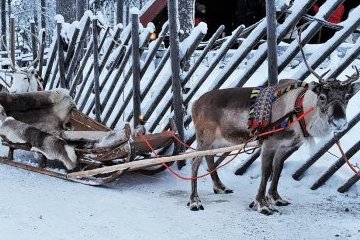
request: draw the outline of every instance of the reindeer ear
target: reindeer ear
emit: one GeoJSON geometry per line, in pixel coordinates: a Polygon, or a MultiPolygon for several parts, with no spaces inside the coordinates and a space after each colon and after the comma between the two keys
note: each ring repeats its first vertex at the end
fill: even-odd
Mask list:
{"type": "Polygon", "coordinates": [[[360,82],[356,82],[356,83],[351,84],[351,88],[349,92],[349,93],[351,97],[355,95],[360,89],[360,82]]]}
{"type": "Polygon", "coordinates": [[[320,84],[316,82],[313,81],[309,83],[309,89],[315,93],[318,94],[320,93],[320,84]]]}

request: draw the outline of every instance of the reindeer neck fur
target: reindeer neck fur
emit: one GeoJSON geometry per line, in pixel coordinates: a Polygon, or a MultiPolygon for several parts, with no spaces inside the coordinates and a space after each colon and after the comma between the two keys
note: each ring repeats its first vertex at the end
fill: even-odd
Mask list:
{"type": "MultiPolygon", "coordinates": [[[[313,108],[314,110],[307,115],[305,117],[306,128],[311,137],[322,137],[326,136],[331,133],[331,131],[327,122],[326,119],[322,118],[320,111],[316,104],[317,102],[317,94],[310,90],[307,90],[304,95],[303,106],[304,111],[313,108]]],[[[277,120],[288,113],[294,110],[296,100],[299,95],[305,88],[301,87],[301,88],[294,89],[279,97],[274,103],[272,109],[272,116],[273,122],[277,120]]],[[[303,138],[303,134],[299,124],[296,124],[292,127],[297,135],[301,135],[303,138]]]]}

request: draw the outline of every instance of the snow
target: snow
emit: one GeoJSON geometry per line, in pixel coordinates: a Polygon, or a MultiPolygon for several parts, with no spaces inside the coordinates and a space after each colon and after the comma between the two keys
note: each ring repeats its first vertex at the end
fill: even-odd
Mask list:
{"type": "MultiPolygon", "coordinates": [[[[136,173],[127,173],[118,181],[103,187],[92,187],[37,174],[0,164],[0,239],[30,240],[67,239],[104,239],[108,240],[129,239],[207,239],[280,239],[360,239],[360,207],[359,202],[360,184],[355,185],[344,195],[335,190],[354,174],[344,165],[325,185],[315,191],[310,190],[310,186],[337,160],[340,152],[334,147],[309,169],[301,181],[295,181],[291,176],[306,160],[310,154],[324,144],[327,139],[317,139],[314,145],[303,146],[285,162],[284,170],[280,179],[279,191],[282,196],[293,204],[286,207],[276,207],[280,211],[271,216],[264,216],[252,210],[247,206],[254,200],[260,180],[260,161],[256,160],[244,176],[235,176],[234,171],[247,159],[246,155],[239,156],[231,163],[218,172],[222,180],[235,193],[227,195],[217,195],[213,193],[210,177],[199,180],[198,191],[206,210],[198,212],[191,212],[186,205],[190,194],[190,183],[176,178],[166,171],[153,176],[146,176],[136,173]]],[[[256,38],[256,33],[252,32],[247,39],[237,50],[230,50],[214,72],[205,82],[194,98],[195,99],[211,86],[216,78],[222,74],[249,45],[250,41],[256,38]]],[[[320,74],[330,69],[335,69],[344,58],[354,52],[360,43],[360,39],[354,44],[342,44],[317,70],[320,74]]],[[[231,86],[244,71],[250,67],[257,54],[262,51],[264,45],[253,51],[239,65],[226,83],[231,86]]],[[[169,60],[146,98],[152,99],[170,76],[170,65],[169,60]]],[[[220,48],[209,55],[189,83],[190,87],[203,74],[216,56],[222,49],[220,48]]],[[[247,84],[252,86],[260,84],[266,79],[267,64],[265,62],[254,74],[247,84]]],[[[345,151],[351,147],[360,131],[360,123],[341,139],[345,151]]],[[[200,24],[189,38],[180,44],[183,55],[198,32],[206,33],[207,29],[206,24],[200,24]]],[[[359,111],[360,92],[350,101],[347,113],[349,120],[359,111]]],[[[291,76],[303,67],[296,57],[292,64],[294,69],[288,67],[281,73],[280,78],[291,76]]],[[[322,45],[308,45],[304,47],[306,52],[316,56],[319,49],[333,44],[329,42],[322,45]]],[[[16,160],[36,165],[28,153],[17,151],[16,160]]],[[[70,27],[83,27],[84,17],[79,24],[65,25],[64,33],[68,38],[72,35],[70,27]]],[[[159,110],[172,96],[169,88],[163,100],[157,105],[159,110]]],[[[180,175],[191,176],[190,160],[187,166],[180,171],[180,175]]],[[[142,40],[148,32],[153,32],[153,26],[149,25],[144,29],[140,29],[142,40]]],[[[120,35],[123,41],[131,30],[128,25],[120,35]]],[[[340,79],[345,79],[345,75],[351,75],[354,70],[349,68],[341,74],[340,79]]],[[[360,157],[359,152],[351,160],[355,165],[360,157]]],[[[194,132],[192,125],[186,131],[187,137],[194,132]]],[[[207,172],[206,163],[200,167],[200,173],[207,172]]],[[[6,147],[0,147],[0,154],[7,155],[6,147]]],[[[142,106],[144,111],[152,102],[148,100],[142,106]]],[[[131,89],[131,79],[126,86],[125,93],[131,89]]],[[[265,28],[266,22],[261,22],[257,30],[265,28]]],[[[290,51],[292,46],[284,44],[283,47],[290,51]]],[[[360,66],[360,59],[355,59],[354,64],[360,66]]],[[[294,4],[293,11],[299,8],[300,4],[294,4]]],[[[150,76],[154,69],[150,69],[146,72],[150,76]]],[[[131,101],[126,111],[129,112],[132,106],[131,101]]],[[[158,129],[162,128],[165,122],[161,122],[158,129]]],[[[150,77],[145,77],[142,81],[147,82],[150,77]]],[[[311,75],[306,81],[314,80],[311,75]]],[[[107,63],[115,58],[113,54],[107,63]]],[[[113,120],[114,116],[110,116],[109,123],[113,120]]],[[[120,81],[114,89],[119,89],[120,81]]],[[[130,69],[127,64],[125,73],[130,69]]],[[[317,16],[322,17],[321,10],[317,16]]],[[[108,83],[104,89],[110,88],[108,83]]],[[[88,11],[87,16],[93,16],[88,11]]],[[[105,69],[101,74],[107,74],[105,69]]],[[[277,4],[284,2],[279,0],[277,4]]]]}
{"type": "MultiPolygon", "coordinates": [[[[87,239],[172,239],[283,239],[334,239],[338,235],[340,239],[358,239],[360,228],[358,196],[360,187],[353,189],[347,194],[340,194],[335,191],[334,182],[339,181],[339,177],[317,191],[310,190],[309,186],[319,172],[319,166],[312,169],[301,182],[293,181],[290,175],[299,165],[301,154],[297,154],[297,158],[288,159],[280,184],[280,190],[292,203],[289,207],[278,208],[280,212],[270,216],[262,215],[249,209],[248,205],[254,198],[259,181],[259,165],[257,161],[245,176],[236,176],[232,173],[239,161],[219,172],[221,179],[236,192],[229,195],[213,195],[210,178],[199,180],[199,193],[206,210],[199,212],[191,212],[186,206],[190,190],[190,183],[175,178],[166,172],[151,176],[144,176],[136,173],[126,174],[117,182],[104,187],[93,187],[65,181],[13,168],[8,166],[0,165],[1,180],[0,192],[5,193],[0,195],[1,208],[0,215],[0,239],[87,239]]],[[[180,174],[190,175],[189,164],[180,174]]],[[[334,158],[327,154],[324,160],[328,161],[334,158]]],[[[202,165],[201,172],[205,172],[206,168],[202,165]]],[[[344,177],[348,177],[351,173],[347,172],[344,177]]]]}
{"type": "MultiPolygon", "coordinates": [[[[243,155],[218,172],[226,186],[234,190],[234,194],[224,195],[213,194],[211,181],[209,177],[199,180],[199,194],[206,210],[192,213],[186,206],[190,192],[190,183],[176,178],[166,171],[153,176],[145,176],[135,173],[127,173],[118,181],[104,187],[93,187],[57,179],[17,169],[0,164],[1,183],[0,188],[0,225],[0,239],[87,239],[172,239],[268,239],[359,239],[360,235],[359,203],[360,185],[355,185],[345,194],[340,194],[335,190],[354,174],[345,165],[324,186],[313,192],[308,188],[338,159],[330,154],[341,155],[334,147],[309,169],[302,180],[298,182],[292,179],[291,175],[302,165],[309,155],[309,147],[304,145],[286,161],[279,188],[280,194],[293,204],[286,207],[276,207],[280,211],[271,216],[264,216],[250,209],[248,205],[254,200],[260,180],[260,161],[256,161],[244,176],[236,176],[232,174],[247,156],[243,155]]],[[[360,132],[360,123],[341,140],[345,152],[354,142],[354,136],[360,132]]],[[[349,102],[348,114],[349,120],[357,113],[360,94],[349,102]]],[[[18,152],[16,158],[28,162],[31,157],[26,153],[18,152]]],[[[191,172],[190,162],[180,173],[189,177],[191,172]]],[[[266,68],[262,67],[253,77],[255,79],[262,75],[266,75],[266,68]]],[[[326,139],[320,139],[311,147],[315,149],[323,145],[326,139]]],[[[352,73],[354,69],[348,68],[341,77],[352,73]]],[[[358,152],[351,160],[355,164],[360,156],[358,152]]],[[[206,163],[200,167],[200,173],[206,173],[206,163]]],[[[287,68],[284,73],[289,74],[295,70],[287,68]]],[[[328,63],[323,71],[334,66],[328,63]]],[[[6,150],[1,148],[0,152],[5,156],[6,150]]],[[[353,63],[359,65],[360,59],[353,63]]],[[[243,65],[238,71],[247,66],[243,65]]],[[[193,130],[189,129],[187,134],[193,130]]]]}
{"type": "Polygon", "coordinates": [[[58,14],[56,16],[55,14],[54,20],[58,23],[63,23],[64,21],[64,17],[62,15],[58,14]]]}
{"type": "Polygon", "coordinates": [[[134,7],[130,9],[130,14],[139,15],[139,9],[135,7],[134,7]]]}

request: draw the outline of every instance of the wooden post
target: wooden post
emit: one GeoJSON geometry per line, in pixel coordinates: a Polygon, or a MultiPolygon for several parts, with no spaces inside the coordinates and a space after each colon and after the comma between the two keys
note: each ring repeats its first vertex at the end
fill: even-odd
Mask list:
{"type": "Polygon", "coordinates": [[[65,72],[64,57],[63,47],[61,38],[61,34],[62,22],[58,21],[57,22],[57,39],[58,57],[58,64],[60,80],[60,86],[61,88],[65,88],[67,87],[66,84],[65,72]]]}
{"type": "Polygon", "coordinates": [[[119,25],[119,23],[123,23],[123,14],[124,4],[124,0],[116,0],[116,21],[119,25]]]}
{"type": "Polygon", "coordinates": [[[45,29],[41,29],[40,32],[39,37],[40,35],[40,41],[41,41],[39,45],[40,46],[39,49],[39,65],[38,72],[39,76],[42,76],[42,71],[44,62],[44,58],[45,42],[46,35],[45,33],[45,29]]]}
{"type": "MultiPolygon", "coordinates": [[[[33,59],[34,61],[37,57],[37,50],[36,37],[35,22],[34,20],[30,20],[30,27],[31,35],[32,47],[33,55],[33,59]]],[[[36,68],[36,64],[34,67],[36,68]]]]}
{"type": "MultiPolygon", "coordinates": [[[[90,57],[92,51],[91,50],[93,46],[93,41],[90,41],[87,46],[87,49],[82,59],[81,58],[81,63],[79,64],[79,68],[75,76],[74,75],[74,79],[72,82],[70,90],[70,96],[74,97],[75,92],[76,88],[79,83],[82,76],[82,73],[84,70],[87,62],[90,57]]],[[[77,95],[79,95],[78,92],[77,95]]]]}
{"type": "Polygon", "coordinates": [[[1,7],[0,5],[1,13],[1,32],[2,40],[1,38],[2,43],[0,47],[0,48],[2,51],[6,51],[6,32],[7,32],[6,29],[7,24],[6,23],[6,10],[5,12],[6,6],[6,0],[0,0],[1,2],[1,7]]]}
{"type": "Polygon", "coordinates": [[[85,0],[76,0],[76,19],[79,20],[83,17],[85,10],[86,6],[85,8],[85,0]]]}
{"type": "Polygon", "coordinates": [[[41,15],[40,17],[41,21],[41,27],[42,29],[46,29],[46,0],[42,0],[40,1],[41,9],[40,11],[41,15]]]}
{"type": "Polygon", "coordinates": [[[43,79],[44,79],[43,85],[44,83],[44,87],[50,82],[49,80],[53,67],[53,65],[55,61],[57,50],[57,38],[54,43],[52,43],[49,49],[47,61],[46,67],[47,66],[43,79]]]}
{"type": "Polygon", "coordinates": [[[179,51],[180,53],[179,44],[179,37],[178,33],[179,31],[177,23],[178,15],[178,11],[177,7],[178,1],[176,0],[168,0],[168,5],[169,27],[170,49],[171,66],[172,76],[173,105],[174,111],[174,118],[179,134],[180,139],[184,140],[184,133],[183,114],[184,116],[183,108],[182,91],[180,73],[180,62],[179,51]]]}
{"type": "Polygon", "coordinates": [[[131,10],[132,31],[131,29],[132,47],[132,58],[133,88],[133,113],[134,117],[133,119],[134,127],[138,126],[140,124],[141,110],[140,103],[141,105],[140,92],[140,78],[141,80],[140,71],[140,65],[139,42],[139,11],[136,7],[131,10]]]}
{"type": "Polygon", "coordinates": [[[16,66],[15,55],[15,44],[16,40],[15,37],[15,20],[13,15],[11,15],[10,18],[10,50],[11,61],[13,66],[16,66]]]}
{"type": "Polygon", "coordinates": [[[269,85],[276,85],[278,81],[277,56],[277,44],[276,27],[276,23],[277,23],[276,19],[275,0],[266,0],[266,7],[267,25],[267,29],[268,59],[268,81],[269,85]]]}
{"type": "Polygon", "coordinates": [[[360,178],[358,174],[354,174],[347,182],[337,189],[339,191],[337,192],[343,193],[348,191],[351,187],[352,186],[357,182],[360,180],[360,178]]]}
{"type": "Polygon", "coordinates": [[[99,55],[98,42],[97,23],[98,22],[97,18],[94,18],[92,23],[93,27],[93,49],[94,69],[94,80],[95,100],[95,117],[96,121],[100,122],[101,121],[100,114],[101,116],[100,101],[99,80],[99,55]]]}

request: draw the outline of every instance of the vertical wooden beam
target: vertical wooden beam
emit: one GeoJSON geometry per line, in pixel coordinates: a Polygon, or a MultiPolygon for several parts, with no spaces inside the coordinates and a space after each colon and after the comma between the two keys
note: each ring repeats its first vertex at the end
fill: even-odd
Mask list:
{"type": "Polygon", "coordinates": [[[64,54],[62,42],[61,35],[62,22],[61,21],[57,21],[57,44],[58,52],[57,50],[58,56],[58,64],[60,80],[60,87],[62,88],[66,88],[66,82],[65,71],[65,67],[64,62],[65,62],[64,58],[64,54]]]}
{"type": "Polygon", "coordinates": [[[180,73],[180,60],[179,51],[180,53],[179,44],[179,37],[178,33],[179,31],[177,23],[178,15],[178,10],[177,8],[178,4],[178,0],[168,0],[168,5],[169,27],[170,49],[171,66],[172,74],[172,85],[173,97],[174,119],[179,133],[179,137],[184,141],[184,137],[183,106],[182,91],[180,73]]]}
{"type": "Polygon", "coordinates": [[[46,28],[46,0],[41,0],[41,11],[40,9],[41,17],[41,28],[44,29],[46,28]]]}
{"type": "Polygon", "coordinates": [[[11,61],[13,66],[16,66],[15,57],[15,41],[16,43],[15,34],[15,20],[13,15],[11,15],[10,18],[10,49],[10,53],[11,61]]]}
{"type": "Polygon", "coordinates": [[[124,0],[116,0],[116,20],[117,24],[122,23],[123,23],[124,9],[124,0]]]}
{"type": "Polygon", "coordinates": [[[268,81],[269,85],[276,85],[278,81],[277,56],[277,44],[276,27],[276,23],[277,23],[276,19],[275,0],[266,0],[266,8],[267,24],[267,28],[268,58],[268,81]]]}
{"type": "MultiPolygon", "coordinates": [[[[34,61],[37,57],[37,51],[36,34],[36,29],[35,22],[34,20],[30,20],[30,27],[31,37],[32,47],[33,55],[33,59],[34,61]]],[[[36,67],[35,65],[34,67],[36,67]]]]}
{"type": "Polygon", "coordinates": [[[99,79],[99,74],[100,76],[99,69],[99,51],[98,47],[99,45],[98,40],[97,25],[98,21],[95,17],[92,22],[93,28],[93,55],[94,67],[93,65],[94,71],[94,82],[95,102],[95,117],[96,121],[101,122],[100,115],[101,117],[100,100],[99,79]]]}
{"type": "Polygon", "coordinates": [[[131,29],[132,47],[132,62],[133,84],[133,111],[134,119],[133,117],[134,127],[135,127],[139,125],[140,123],[141,111],[140,103],[141,105],[140,92],[140,78],[141,80],[140,71],[140,64],[139,41],[139,11],[136,7],[131,10],[132,31],[131,29]]]}
{"type": "Polygon", "coordinates": [[[1,2],[0,8],[1,10],[1,32],[2,40],[1,38],[2,43],[0,47],[0,48],[2,51],[6,51],[6,32],[7,32],[6,29],[7,24],[6,23],[6,10],[5,12],[6,6],[6,0],[0,0],[1,2]]]}
{"type": "Polygon", "coordinates": [[[39,37],[40,35],[40,41],[41,41],[39,45],[40,46],[39,49],[39,65],[38,72],[39,76],[42,76],[43,65],[44,63],[44,51],[46,46],[44,45],[46,44],[45,42],[46,38],[45,29],[41,29],[40,32],[39,37]]]}
{"type": "Polygon", "coordinates": [[[85,0],[76,0],[76,18],[79,22],[80,20],[83,16],[85,11],[86,5],[85,7],[86,3],[85,5],[85,0]]]}

